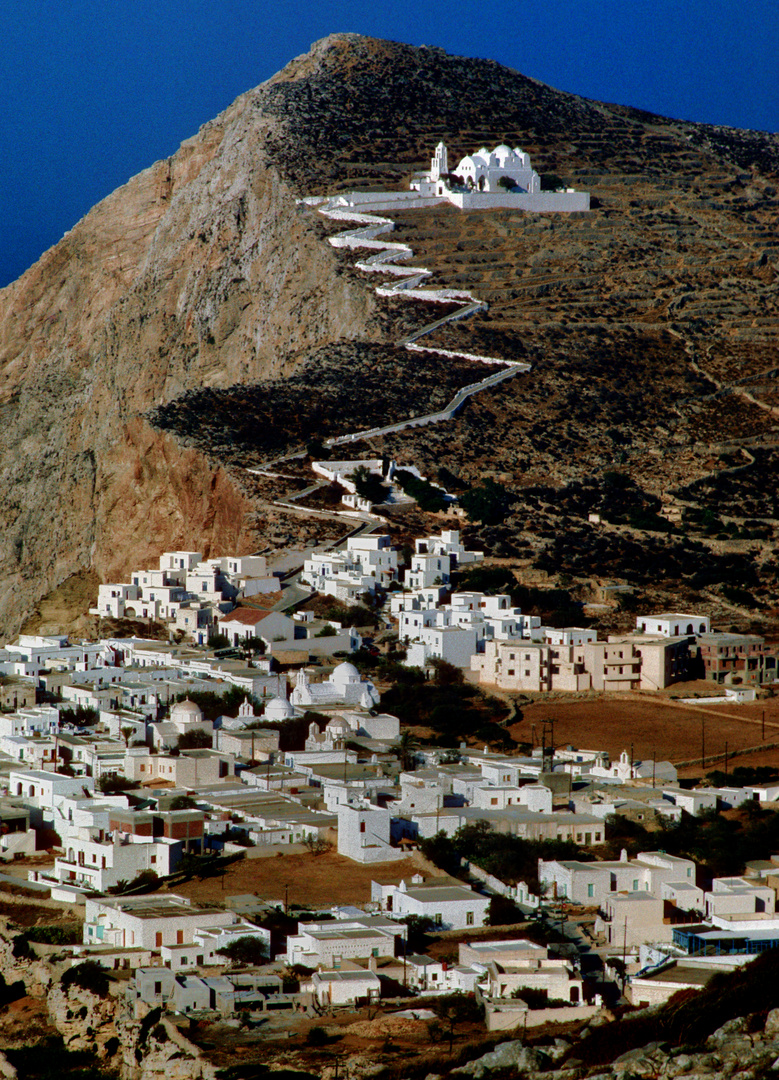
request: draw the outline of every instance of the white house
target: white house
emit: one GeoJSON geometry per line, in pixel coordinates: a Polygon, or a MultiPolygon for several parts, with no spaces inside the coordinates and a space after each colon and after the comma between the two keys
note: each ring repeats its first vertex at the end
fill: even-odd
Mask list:
{"type": "Polygon", "coordinates": [[[621,860],[588,863],[575,861],[539,860],[539,880],[549,894],[583,905],[604,907],[611,894],[619,892],[642,892],[660,896],[663,884],[679,882],[695,884],[696,866],[691,860],[656,852],[642,852],[633,860],[628,860],[626,853],[621,860]]]}
{"type": "Polygon", "coordinates": [[[440,659],[461,668],[468,668],[471,663],[471,658],[476,654],[481,632],[474,627],[431,626],[420,628],[415,640],[408,645],[404,665],[423,668],[434,659],[440,659]]]}
{"type": "Polygon", "coordinates": [[[139,896],[87,899],[83,935],[84,944],[104,943],[115,946],[130,947],[136,946],[159,951],[163,945],[191,944],[197,931],[203,927],[228,926],[237,921],[233,912],[214,907],[194,908],[188,899],[173,893],[156,893],[139,896]]]}
{"type": "Polygon", "coordinates": [[[710,633],[710,620],[707,616],[679,613],[665,613],[651,616],[641,615],[636,618],[636,632],[664,637],[693,636],[710,633]]]}
{"type": "Polygon", "coordinates": [[[705,914],[707,919],[717,916],[734,915],[749,915],[757,913],[775,914],[776,894],[774,889],[742,877],[716,878],[712,880],[712,889],[705,894],[705,914]]]}
{"type": "Polygon", "coordinates": [[[338,853],[358,862],[365,863],[375,863],[392,861],[404,857],[405,853],[402,849],[392,847],[390,843],[391,825],[390,810],[366,802],[355,806],[340,803],[337,807],[338,819],[338,853]]]}
{"type": "Polygon", "coordinates": [[[238,645],[246,639],[259,638],[269,647],[276,643],[285,643],[295,640],[295,623],[291,618],[278,611],[270,611],[247,607],[240,607],[219,619],[219,631],[224,634],[232,645],[238,645]]]}
{"type": "Polygon", "coordinates": [[[101,838],[99,830],[94,830],[95,836],[68,836],[66,853],[54,861],[53,877],[61,883],[83,887],[99,892],[104,892],[122,882],[130,882],[145,870],[153,871],[161,877],[174,873],[183,855],[183,844],[163,838],[157,841],[148,838],[116,833],[101,838]]]}
{"type": "Polygon", "coordinates": [[[312,978],[313,992],[318,1004],[323,1007],[345,1005],[352,1005],[359,1001],[378,1001],[381,991],[381,983],[377,975],[371,971],[350,970],[346,971],[334,970],[316,972],[312,978]]]}
{"type": "Polygon", "coordinates": [[[343,960],[358,960],[395,956],[395,940],[405,934],[404,926],[382,916],[366,915],[355,918],[321,922],[299,922],[297,933],[289,936],[287,940],[287,964],[303,964],[311,968],[322,967],[330,969],[339,969],[343,960]]]}
{"type": "Polygon", "coordinates": [[[392,581],[397,580],[398,566],[397,552],[392,545],[390,536],[385,534],[369,534],[348,538],[345,551],[312,551],[307,553],[299,580],[320,592],[348,602],[356,601],[363,592],[373,592],[378,587],[387,588],[392,581]]]}
{"type": "Polygon", "coordinates": [[[88,796],[94,788],[94,779],[87,777],[70,777],[55,773],[41,770],[10,770],[9,775],[8,788],[10,796],[39,811],[44,824],[53,825],[55,818],[55,810],[64,799],[71,795],[88,796]]]}
{"type": "Polygon", "coordinates": [[[371,900],[379,904],[380,908],[398,919],[413,915],[430,919],[434,925],[444,930],[459,929],[485,925],[490,902],[489,897],[476,893],[470,886],[452,884],[449,879],[424,881],[419,875],[415,875],[408,884],[402,880],[399,885],[371,882],[371,900]]]}

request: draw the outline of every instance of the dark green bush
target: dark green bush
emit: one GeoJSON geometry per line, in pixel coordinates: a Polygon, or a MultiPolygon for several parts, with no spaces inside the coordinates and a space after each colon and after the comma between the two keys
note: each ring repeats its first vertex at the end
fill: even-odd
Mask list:
{"type": "Polygon", "coordinates": [[[72,986],[89,991],[101,998],[105,998],[108,993],[110,981],[107,972],[95,961],[88,960],[66,970],[63,974],[60,981],[62,988],[66,991],[72,986]]]}

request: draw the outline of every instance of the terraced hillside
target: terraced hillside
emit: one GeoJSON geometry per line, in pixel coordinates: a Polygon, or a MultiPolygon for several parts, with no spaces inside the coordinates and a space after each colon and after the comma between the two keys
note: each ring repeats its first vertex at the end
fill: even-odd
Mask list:
{"type": "MultiPolygon", "coordinates": [[[[391,454],[434,475],[443,464],[469,486],[490,475],[508,487],[516,502],[504,525],[481,530],[481,542],[525,567],[588,582],[594,577],[624,580],[657,603],[703,603],[725,624],[770,623],[779,597],[775,500],[779,391],[778,291],[779,140],[774,136],[681,122],[566,95],[491,63],[343,35],[321,42],[256,93],[255,106],[283,120],[284,140],[276,139],[273,153],[301,195],[331,194],[348,189],[401,189],[441,138],[454,158],[483,144],[519,143],[548,182],[556,179],[593,193],[590,214],[536,215],[505,211],[463,213],[450,206],[393,213],[394,239],[413,247],[413,264],[430,268],[434,287],[466,289],[490,305],[487,311],[447,325],[425,338],[425,344],[528,361],[533,371],[472,398],[454,422],[371,440],[370,451],[391,454]],[[591,525],[592,512],[601,512],[606,524],[591,525]]],[[[382,332],[395,341],[427,317],[419,304],[381,300],[382,332]]],[[[415,386],[407,356],[397,351],[397,377],[414,392],[412,412],[418,410],[433,357],[426,357],[415,386]]],[[[378,278],[354,269],[355,254],[341,250],[339,274],[372,292],[378,278]]],[[[363,369],[357,363],[340,391],[345,406],[362,383],[363,369]]],[[[307,210],[324,242],[345,227],[307,210]]],[[[316,393],[316,371],[306,366],[306,391],[316,393]]],[[[297,428],[286,449],[304,445],[306,432],[297,428]]],[[[390,419],[395,416],[392,391],[384,377],[390,419]]],[[[328,402],[333,389],[318,361],[328,402]]],[[[448,382],[454,369],[442,360],[442,378],[448,382]]]]}

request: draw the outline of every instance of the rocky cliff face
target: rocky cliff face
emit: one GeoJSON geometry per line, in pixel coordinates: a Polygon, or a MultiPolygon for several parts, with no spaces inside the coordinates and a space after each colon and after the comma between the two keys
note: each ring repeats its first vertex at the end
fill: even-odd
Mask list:
{"type": "Polygon", "coordinates": [[[277,121],[258,112],[254,96],[243,96],[166,161],[157,163],[99,204],[21,278],[0,293],[0,512],[4,525],[0,539],[0,629],[14,630],[38,598],[76,571],[93,565],[101,576],[124,573],[132,562],[170,546],[250,550],[243,496],[219,468],[152,431],[141,418],[144,412],[194,387],[228,385],[290,372],[308,347],[368,332],[372,295],[336,273],[334,252],[318,238],[316,223],[296,206],[296,196],[266,147],[270,136],[283,137],[277,121]]]}
{"type": "MultiPolygon", "coordinates": [[[[629,532],[566,541],[570,525],[587,530],[587,514],[608,499],[596,479],[616,463],[636,484],[634,521],[668,490],[715,515],[727,507],[717,543],[759,532],[767,545],[758,558],[748,545],[726,550],[747,563],[768,565],[774,526],[750,518],[779,516],[773,492],[760,478],[776,469],[777,263],[775,240],[779,138],[676,121],[563,94],[498,65],[346,34],[321,41],[267,83],[243,96],[168,159],[155,164],[105,200],[0,296],[0,632],[15,630],[40,597],[78,571],[113,579],[168,547],[245,551],[259,545],[252,483],[240,470],[242,449],[285,442],[252,439],[251,427],[270,424],[305,441],[341,414],[334,383],[352,411],[361,394],[335,370],[346,343],[356,343],[369,371],[372,345],[388,351],[401,334],[430,316],[377,298],[363,275],[324,241],[333,228],[295,200],[354,187],[400,187],[444,137],[452,160],[482,144],[519,143],[542,174],[593,192],[590,215],[459,214],[451,208],[400,216],[398,231],[444,286],[471,289],[490,303],[490,311],[438,334],[438,345],[531,360],[534,372],[472,401],[453,424],[387,439],[369,448],[434,471],[443,461],[469,484],[490,473],[523,494],[499,538],[507,554],[547,547],[546,563],[576,575],[644,565],[627,544],[647,541],[639,525],[629,532]],[[214,395],[191,396],[203,387],[219,389],[226,416],[224,437],[198,415],[214,395]],[[248,407],[242,387],[265,381],[281,407],[248,407]],[[309,432],[297,421],[316,396],[318,370],[329,397],[326,411],[310,410],[309,432]],[[548,543],[556,535],[587,564],[581,566],[548,543]],[[282,396],[277,387],[295,371],[301,385],[282,396]]],[[[652,577],[680,582],[693,562],[710,556],[679,549],[678,574],[659,564],[652,577]]],[[[397,393],[409,385],[407,366],[398,365],[397,393]]]]}

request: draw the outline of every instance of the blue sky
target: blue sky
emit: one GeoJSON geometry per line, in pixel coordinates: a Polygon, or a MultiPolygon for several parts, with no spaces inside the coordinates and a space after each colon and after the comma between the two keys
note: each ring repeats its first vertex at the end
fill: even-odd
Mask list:
{"type": "Polygon", "coordinates": [[[0,140],[0,287],[16,277],[105,195],[155,160],[173,153],[181,142],[243,92],[264,80],[319,38],[336,31],[351,31],[418,44],[438,45],[453,53],[494,59],[553,86],[599,99],[633,105],[675,117],[776,131],[779,127],[779,11],[774,0],[754,0],[749,5],[731,0],[534,0],[449,0],[448,4],[391,0],[374,5],[346,0],[270,4],[256,0],[30,0],[0,4],[0,140]]]}

